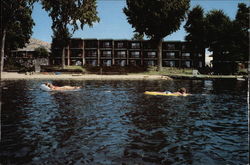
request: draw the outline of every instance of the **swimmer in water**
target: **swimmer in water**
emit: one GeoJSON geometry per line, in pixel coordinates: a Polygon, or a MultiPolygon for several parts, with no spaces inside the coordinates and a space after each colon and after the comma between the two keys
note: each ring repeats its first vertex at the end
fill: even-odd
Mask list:
{"type": "Polygon", "coordinates": [[[168,94],[172,94],[183,95],[187,95],[188,94],[186,88],[180,88],[180,90],[179,88],[177,92],[173,92],[173,93],[169,91],[166,91],[163,93],[168,94]]]}
{"type": "Polygon", "coordinates": [[[46,82],[45,85],[47,86],[52,90],[73,90],[82,88],[78,86],[72,87],[74,86],[61,86],[61,87],[53,85],[53,84],[46,82]]]}

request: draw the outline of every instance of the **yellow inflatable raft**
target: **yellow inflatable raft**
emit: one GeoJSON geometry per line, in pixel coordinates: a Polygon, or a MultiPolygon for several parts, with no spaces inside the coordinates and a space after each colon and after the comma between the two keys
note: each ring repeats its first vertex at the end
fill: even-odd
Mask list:
{"type": "Polygon", "coordinates": [[[158,92],[154,91],[145,91],[144,94],[151,95],[156,95],[169,96],[187,96],[191,94],[184,94],[184,95],[173,93],[172,93],[158,92]]]}

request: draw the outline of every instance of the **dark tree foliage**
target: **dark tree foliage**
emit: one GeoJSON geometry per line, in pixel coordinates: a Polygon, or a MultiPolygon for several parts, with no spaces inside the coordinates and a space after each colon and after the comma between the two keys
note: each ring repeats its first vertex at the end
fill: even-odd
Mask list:
{"type": "Polygon", "coordinates": [[[236,63],[243,61],[248,61],[249,57],[249,27],[248,23],[249,19],[249,9],[246,5],[242,3],[238,5],[238,9],[235,20],[230,20],[228,16],[227,16],[220,10],[213,10],[208,13],[206,17],[207,37],[208,44],[209,48],[213,53],[214,69],[215,67],[216,72],[221,73],[227,73],[231,74],[237,71],[237,67],[236,63]],[[227,67],[231,69],[225,69],[227,67]],[[225,67],[222,67],[223,64],[225,67]]]}
{"type": "Polygon", "coordinates": [[[210,51],[213,51],[215,60],[221,60],[225,58],[225,57],[228,53],[228,44],[230,44],[228,40],[229,35],[228,30],[229,29],[228,27],[232,26],[230,18],[221,10],[213,10],[208,13],[207,12],[206,18],[207,36],[208,46],[210,51]]]}
{"type": "Polygon", "coordinates": [[[235,43],[234,48],[235,52],[233,53],[236,60],[241,60],[248,61],[249,59],[249,15],[250,7],[243,3],[239,3],[241,4],[238,4],[238,9],[235,20],[234,21],[234,31],[235,35],[233,39],[234,43],[235,43]]]}
{"type": "Polygon", "coordinates": [[[249,8],[244,4],[238,4],[238,11],[235,20],[231,21],[228,16],[227,16],[220,10],[214,10],[208,13],[206,18],[207,22],[207,38],[209,45],[209,49],[214,52],[214,60],[229,61],[248,61],[249,48],[248,37],[249,31],[248,33],[249,8]]]}
{"type": "Polygon", "coordinates": [[[123,10],[127,17],[128,22],[130,23],[137,33],[144,34],[157,43],[158,47],[158,70],[161,70],[162,66],[162,51],[161,53],[162,39],[165,37],[178,30],[181,24],[185,17],[185,15],[188,9],[190,4],[190,0],[159,0],[155,1],[149,0],[127,0],[127,6],[123,10]]]}
{"type": "MultiPolygon", "coordinates": [[[[41,0],[43,7],[49,14],[49,15],[52,19],[53,40],[54,41],[60,44],[56,47],[63,49],[62,54],[62,65],[63,69],[65,67],[64,56],[65,56],[64,49],[68,44],[69,39],[74,32],[80,28],[83,29],[84,25],[93,26],[93,22],[95,22],[99,21],[99,17],[97,15],[96,4],[96,0],[41,0]]],[[[53,46],[55,46],[55,43],[53,43],[53,46]]]]}
{"type": "Polygon", "coordinates": [[[62,50],[62,68],[66,67],[65,66],[65,47],[67,46],[72,35],[73,34],[70,34],[68,29],[66,27],[66,29],[61,27],[57,27],[57,29],[53,29],[52,44],[51,46],[52,50],[52,55],[54,55],[58,52],[56,52],[58,48],[62,50]]]}
{"type": "Polygon", "coordinates": [[[238,10],[236,15],[235,22],[239,24],[241,28],[241,30],[245,31],[245,32],[249,30],[249,13],[250,7],[243,3],[239,3],[238,6],[238,10]]]}
{"type": "Polygon", "coordinates": [[[79,29],[79,28],[83,29],[84,25],[86,25],[93,26],[93,22],[95,22],[99,21],[99,17],[97,15],[96,4],[96,0],[41,0],[44,9],[48,12],[50,17],[52,18],[52,29],[58,29],[62,27],[65,29],[69,27],[66,26],[70,25],[73,32],[79,29]]]}
{"type": "Polygon", "coordinates": [[[31,16],[32,12],[32,5],[34,1],[22,0],[13,0],[9,1],[5,0],[2,0],[1,3],[1,63],[0,72],[4,71],[3,70],[4,62],[4,55],[5,57],[7,53],[9,53],[11,49],[16,49],[24,46],[29,40],[31,36],[32,32],[32,28],[34,24],[33,20],[31,16]]]}
{"type": "Polygon", "coordinates": [[[144,40],[144,34],[140,34],[137,32],[135,32],[132,38],[132,40],[141,40],[139,41],[144,40]]]}
{"type": "Polygon", "coordinates": [[[33,51],[35,51],[34,54],[35,58],[47,58],[49,55],[49,53],[45,47],[42,46],[37,48],[33,51]]]}
{"type": "Polygon", "coordinates": [[[69,33],[68,29],[60,28],[58,29],[53,29],[52,44],[52,51],[55,48],[63,48],[67,45],[69,41],[72,36],[73,35],[69,33]]]}
{"type": "Polygon", "coordinates": [[[214,54],[214,61],[248,61],[249,49],[249,40],[248,38],[249,34],[248,29],[249,31],[249,15],[250,7],[243,3],[239,3],[238,6],[238,10],[236,15],[235,20],[230,20],[228,16],[221,10],[213,10],[207,13],[205,17],[203,16],[204,14],[203,9],[199,6],[194,7],[189,13],[187,22],[184,27],[187,33],[186,40],[200,47],[204,46],[209,48],[214,54]]]}
{"type": "Polygon", "coordinates": [[[192,43],[193,47],[195,47],[199,49],[204,49],[206,46],[206,25],[204,13],[204,9],[201,6],[197,5],[199,6],[195,6],[188,14],[187,22],[186,23],[184,26],[185,29],[187,33],[187,35],[184,39],[192,43]]]}

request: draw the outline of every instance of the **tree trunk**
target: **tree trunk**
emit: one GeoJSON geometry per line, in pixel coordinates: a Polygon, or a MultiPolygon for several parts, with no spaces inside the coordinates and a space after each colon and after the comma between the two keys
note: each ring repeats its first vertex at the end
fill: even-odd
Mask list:
{"type": "Polygon", "coordinates": [[[65,47],[63,47],[62,52],[62,69],[65,69],[65,47]]]}
{"type": "Polygon", "coordinates": [[[67,47],[67,66],[70,66],[70,55],[69,44],[67,47]]]}
{"type": "Polygon", "coordinates": [[[157,55],[158,63],[157,70],[160,71],[162,70],[162,39],[160,39],[156,41],[157,45],[157,54],[158,56],[157,55]]]}
{"type": "Polygon", "coordinates": [[[85,43],[83,39],[83,41],[82,54],[82,66],[85,66],[86,61],[85,58],[85,51],[84,46],[85,48],[85,43]]]}
{"type": "Polygon", "coordinates": [[[248,73],[247,82],[248,80],[248,92],[247,96],[248,100],[248,115],[250,111],[249,107],[250,109],[250,60],[249,62],[250,58],[250,54],[249,53],[248,67],[247,69],[248,73]]]}
{"type": "Polygon", "coordinates": [[[4,55],[5,51],[4,53],[5,45],[5,41],[6,33],[6,29],[4,29],[3,32],[2,39],[1,52],[1,56],[0,69],[0,73],[4,72],[3,71],[4,63],[4,55]]]}

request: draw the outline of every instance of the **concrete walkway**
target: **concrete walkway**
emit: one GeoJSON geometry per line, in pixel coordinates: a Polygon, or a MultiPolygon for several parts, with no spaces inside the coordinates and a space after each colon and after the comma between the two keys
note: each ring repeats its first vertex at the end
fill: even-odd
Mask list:
{"type": "Polygon", "coordinates": [[[139,74],[119,75],[107,75],[87,74],[61,74],[57,75],[53,73],[42,73],[28,74],[13,72],[3,72],[1,75],[1,80],[13,80],[26,79],[24,80],[31,79],[44,79],[61,80],[59,79],[66,80],[72,79],[79,80],[173,80],[167,76],[157,75],[147,75],[139,74]]]}
{"type": "Polygon", "coordinates": [[[195,76],[191,75],[178,74],[174,75],[165,75],[174,79],[183,79],[198,80],[214,79],[243,79],[247,78],[247,74],[246,76],[238,75],[202,75],[202,74],[195,76]]]}

